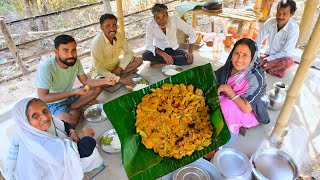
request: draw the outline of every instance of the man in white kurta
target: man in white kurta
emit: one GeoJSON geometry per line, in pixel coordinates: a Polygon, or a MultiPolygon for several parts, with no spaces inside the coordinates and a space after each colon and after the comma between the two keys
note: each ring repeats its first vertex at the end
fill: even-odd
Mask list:
{"type": "Polygon", "coordinates": [[[263,53],[261,57],[260,65],[264,68],[266,72],[270,74],[281,78],[285,76],[285,71],[294,64],[293,60],[290,56],[296,45],[299,35],[299,27],[297,23],[292,18],[296,10],[296,3],[292,0],[286,0],[288,1],[281,0],[278,5],[276,17],[270,19],[265,22],[262,28],[259,33],[258,37],[256,41],[258,47],[263,53]],[[268,42],[266,46],[262,49],[262,43],[267,36],[268,38],[268,42]]]}
{"type": "Polygon", "coordinates": [[[141,57],[145,60],[153,62],[169,64],[182,65],[192,64],[193,60],[193,47],[196,40],[196,34],[194,29],[188,24],[175,15],[169,16],[167,11],[168,9],[166,5],[157,3],[153,6],[152,11],[154,18],[148,21],[146,28],[146,50],[141,57]],[[189,48],[187,52],[179,48],[176,35],[177,29],[181,30],[189,36],[189,48]]]}

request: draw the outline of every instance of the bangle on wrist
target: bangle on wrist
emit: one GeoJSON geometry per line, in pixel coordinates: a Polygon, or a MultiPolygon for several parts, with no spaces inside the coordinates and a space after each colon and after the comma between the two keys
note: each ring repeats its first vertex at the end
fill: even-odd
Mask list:
{"type": "Polygon", "coordinates": [[[69,131],[69,135],[70,137],[72,133],[77,131],[74,129],[70,129],[69,131]]]}
{"type": "Polygon", "coordinates": [[[230,98],[232,101],[239,97],[239,95],[237,94],[235,95],[230,98]]]}

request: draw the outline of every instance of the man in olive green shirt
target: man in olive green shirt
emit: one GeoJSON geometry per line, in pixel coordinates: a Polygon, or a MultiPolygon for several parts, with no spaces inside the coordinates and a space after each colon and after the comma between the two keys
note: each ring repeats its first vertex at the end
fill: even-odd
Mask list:
{"type": "Polygon", "coordinates": [[[93,40],[91,44],[91,52],[93,60],[93,65],[91,69],[90,73],[93,78],[114,77],[118,83],[129,85],[133,83],[131,79],[125,77],[135,72],[138,67],[143,63],[142,58],[134,57],[134,53],[129,47],[125,35],[121,33],[117,33],[117,19],[114,15],[110,14],[105,14],[100,17],[100,27],[103,32],[97,35],[93,40]],[[123,50],[123,59],[119,61],[119,55],[123,50]]]}

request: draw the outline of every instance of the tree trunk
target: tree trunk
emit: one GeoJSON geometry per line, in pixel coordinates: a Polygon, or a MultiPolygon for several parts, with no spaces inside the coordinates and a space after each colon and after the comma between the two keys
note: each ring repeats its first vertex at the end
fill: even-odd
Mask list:
{"type": "MultiPolygon", "coordinates": [[[[30,1],[28,0],[23,0],[25,12],[26,17],[31,17],[33,16],[30,5],[30,1]]],[[[38,30],[37,29],[36,23],[35,23],[34,19],[30,19],[28,25],[29,23],[29,28],[34,31],[38,30]]]]}
{"type": "MultiPolygon", "coordinates": [[[[49,11],[49,7],[47,3],[47,0],[41,0],[42,8],[42,14],[47,14],[49,11]]],[[[46,18],[44,18],[42,19],[43,23],[44,30],[49,30],[49,27],[48,22],[46,18]]]]}
{"type": "MultiPolygon", "coordinates": [[[[31,0],[32,2],[33,8],[35,15],[35,16],[39,16],[40,14],[39,8],[37,2],[37,0],[31,0]]],[[[39,31],[43,31],[44,30],[43,21],[42,23],[42,18],[37,18],[36,21],[37,26],[39,31]]]]}

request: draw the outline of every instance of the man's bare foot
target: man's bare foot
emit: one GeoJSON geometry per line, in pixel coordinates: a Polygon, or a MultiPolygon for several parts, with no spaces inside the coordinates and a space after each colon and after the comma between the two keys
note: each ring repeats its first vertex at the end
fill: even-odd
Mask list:
{"type": "Polygon", "coordinates": [[[121,75],[121,77],[126,77],[132,74],[134,74],[138,72],[138,69],[136,69],[128,73],[121,75]]]}
{"type": "Polygon", "coordinates": [[[149,67],[151,67],[155,65],[160,64],[160,63],[152,61],[150,61],[149,67]]]}

